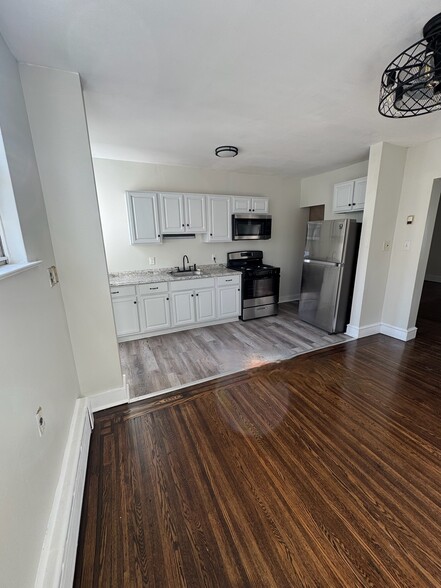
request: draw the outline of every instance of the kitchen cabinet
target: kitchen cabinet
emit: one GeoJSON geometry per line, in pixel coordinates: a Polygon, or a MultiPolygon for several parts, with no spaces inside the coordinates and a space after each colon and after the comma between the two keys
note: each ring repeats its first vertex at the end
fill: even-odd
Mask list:
{"type": "Polygon", "coordinates": [[[157,244],[161,243],[161,235],[159,221],[157,194],[149,192],[126,192],[126,199],[129,227],[130,240],[131,244],[157,244]]]}
{"type": "Polygon", "coordinates": [[[194,292],[190,290],[188,291],[182,291],[171,293],[172,307],[173,325],[177,327],[195,323],[195,315],[194,292]]]}
{"type": "Polygon", "coordinates": [[[167,282],[152,283],[142,284],[135,287],[138,295],[141,331],[146,333],[166,329],[171,327],[170,307],[168,287],[167,282]]]}
{"type": "Polygon", "coordinates": [[[208,242],[227,242],[232,240],[232,224],[231,213],[232,215],[231,197],[227,196],[208,195],[207,198],[208,230],[204,240],[208,242]]]}
{"type": "Polygon", "coordinates": [[[111,288],[111,293],[116,331],[118,337],[136,334],[140,332],[140,326],[135,286],[124,286],[123,287],[111,288]]]}
{"type": "Polygon", "coordinates": [[[214,278],[203,278],[199,280],[184,280],[170,283],[173,315],[173,325],[178,327],[198,322],[216,320],[215,291],[215,283],[214,278]]]}
{"type": "Polygon", "coordinates": [[[141,320],[141,331],[146,333],[171,328],[169,294],[167,293],[160,293],[158,294],[143,295],[139,297],[141,320]]]}
{"type": "Polygon", "coordinates": [[[206,233],[206,216],[205,195],[199,194],[159,193],[159,200],[160,220],[162,234],[199,233],[206,233]]]}
{"type": "Polygon", "coordinates": [[[217,287],[216,291],[217,297],[217,315],[219,319],[223,319],[241,315],[241,299],[240,276],[232,276],[230,277],[217,278],[217,287]]]}
{"type": "Polygon", "coordinates": [[[195,290],[196,321],[201,322],[216,320],[216,305],[215,288],[209,288],[207,289],[199,289],[195,290]]]}
{"type": "Polygon", "coordinates": [[[119,341],[127,341],[153,335],[193,328],[199,325],[227,322],[238,319],[241,312],[241,275],[229,273],[228,274],[214,277],[202,277],[195,279],[179,279],[168,281],[111,287],[111,293],[117,333],[119,341]]]}
{"type": "Polygon", "coordinates": [[[269,198],[249,197],[233,197],[233,213],[245,213],[249,212],[264,213],[268,213],[269,207],[269,198]]]}
{"type": "Polygon", "coordinates": [[[339,183],[334,185],[333,213],[345,213],[365,210],[364,209],[367,177],[364,177],[353,180],[339,183]]]}

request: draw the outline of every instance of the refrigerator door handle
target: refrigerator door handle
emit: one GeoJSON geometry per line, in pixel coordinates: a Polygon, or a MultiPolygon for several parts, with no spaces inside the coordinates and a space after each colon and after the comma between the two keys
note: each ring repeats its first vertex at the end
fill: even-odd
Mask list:
{"type": "Polygon", "coordinates": [[[325,261],[321,261],[308,259],[304,259],[304,263],[306,263],[314,265],[321,265],[335,267],[342,267],[345,265],[342,263],[333,262],[325,261]]]}

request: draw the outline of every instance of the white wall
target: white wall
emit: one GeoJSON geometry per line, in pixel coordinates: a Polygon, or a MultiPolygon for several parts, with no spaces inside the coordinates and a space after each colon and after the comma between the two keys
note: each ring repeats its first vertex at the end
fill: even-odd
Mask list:
{"type": "Polygon", "coordinates": [[[170,166],[99,159],[94,159],[94,164],[105,246],[110,272],[154,268],[147,263],[150,256],[156,256],[156,267],[181,266],[183,254],[188,254],[191,263],[203,264],[212,263],[211,256],[216,255],[218,263],[226,263],[226,252],[243,249],[263,249],[266,263],[281,266],[281,299],[290,299],[297,297],[300,289],[301,267],[307,217],[307,212],[299,209],[300,184],[297,179],[266,175],[253,175],[186,167],[170,166]],[[167,241],[160,245],[130,245],[125,196],[125,190],[151,190],[265,196],[270,198],[270,209],[273,219],[273,235],[271,240],[256,242],[234,242],[218,244],[203,243],[200,235],[193,240],[183,240],[167,241]]]}
{"type": "Polygon", "coordinates": [[[379,143],[371,147],[370,153],[365,206],[351,316],[350,323],[352,327],[361,328],[381,323],[385,293],[390,265],[391,250],[393,245],[395,225],[401,193],[403,175],[407,151],[405,147],[396,146],[386,143],[379,143]],[[385,242],[390,242],[390,250],[384,250],[383,246],[385,242]]]}
{"type": "Polygon", "coordinates": [[[414,327],[429,254],[431,240],[441,188],[441,149],[441,139],[408,148],[400,201],[395,229],[395,234],[383,312],[383,322],[394,325],[405,330],[414,327]],[[415,215],[415,222],[407,226],[406,221],[408,215],[415,215]],[[410,241],[410,249],[405,249],[405,242],[410,241]]]}
{"type": "Polygon", "coordinates": [[[90,395],[117,388],[122,385],[122,380],[107,273],[85,111],[79,74],[42,67],[20,64],[20,71],[36,155],[48,216],[72,344],[82,395],[90,395]]]}
{"type": "Polygon", "coordinates": [[[432,281],[441,282],[441,206],[438,207],[430,250],[427,266],[425,279],[432,281]]]}
{"type": "Polygon", "coordinates": [[[53,499],[75,399],[80,395],[60,288],[49,286],[47,268],[54,263],[54,258],[41,188],[16,61],[0,37],[0,123],[20,222],[23,232],[27,255],[30,260],[42,259],[42,264],[26,272],[0,280],[1,325],[0,330],[0,394],[1,400],[0,425],[0,585],[10,588],[27,588],[33,586],[45,532],[53,499]],[[44,436],[39,438],[34,414],[41,404],[48,423],[44,436]]]}
{"type": "Polygon", "coordinates": [[[344,217],[353,218],[359,222],[363,221],[363,212],[358,212],[342,214],[333,214],[333,196],[334,184],[366,176],[368,171],[368,160],[347,166],[321,174],[302,179],[301,182],[301,190],[300,207],[307,207],[321,205],[325,205],[325,220],[336,219],[344,217]]]}

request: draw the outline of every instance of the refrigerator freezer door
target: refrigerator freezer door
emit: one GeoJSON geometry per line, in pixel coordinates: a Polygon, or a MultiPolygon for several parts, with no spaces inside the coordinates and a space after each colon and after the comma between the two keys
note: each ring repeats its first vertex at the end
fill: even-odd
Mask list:
{"type": "Polygon", "coordinates": [[[339,263],[343,262],[346,244],[348,229],[349,219],[344,219],[340,220],[332,220],[326,221],[308,222],[305,250],[305,259],[334,262],[339,263]]]}
{"type": "Polygon", "coordinates": [[[303,266],[301,294],[299,306],[299,318],[304,321],[312,324],[330,333],[335,332],[336,324],[336,312],[342,271],[343,267],[335,263],[317,262],[304,261],[303,266]]]}

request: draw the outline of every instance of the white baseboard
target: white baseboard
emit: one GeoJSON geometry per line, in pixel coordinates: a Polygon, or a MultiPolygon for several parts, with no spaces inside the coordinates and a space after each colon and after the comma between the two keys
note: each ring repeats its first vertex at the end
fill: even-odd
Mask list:
{"type": "Polygon", "coordinates": [[[380,329],[381,325],[380,323],[373,324],[361,327],[358,327],[354,325],[348,324],[346,330],[345,334],[354,338],[360,338],[380,333],[380,329]]]}
{"type": "Polygon", "coordinates": [[[65,450],[59,480],[56,491],[45,537],[35,583],[35,588],[71,588],[73,581],[81,512],[90,438],[92,428],[88,400],[82,397],[76,401],[65,450]]]}
{"type": "Polygon", "coordinates": [[[290,294],[282,296],[279,297],[279,303],[284,303],[288,302],[297,301],[300,299],[300,293],[296,293],[298,294],[290,294]]]}
{"type": "Polygon", "coordinates": [[[120,388],[110,390],[88,397],[91,409],[93,413],[122,404],[127,403],[129,399],[129,393],[127,380],[125,375],[123,375],[123,386],[120,388]]]}
{"type": "Polygon", "coordinates": [[[425,280],[428,281],[434,282],[441,283],[441,277],[440,275],[428,274],[425,276],[425,280]]]}
{"type": "Polygon", "coordinates": [[[408,341],[416,337],[417,328],[415,327],[408,329],[404,329],[384,323],[375,323],[367,326],[359,327],[358,326],[347,324],[346,334],[354,338],[360,338],[380,333],[391,337],[405,341],[408,341]]]}
{"type": "Polygon", "coordinates": [[[408,341],[416,338],[417,328],[415,327],[408,329],[399,328],[389,324],[381,323],[381,333],[388,336],[404,341],[408,341]]]}

